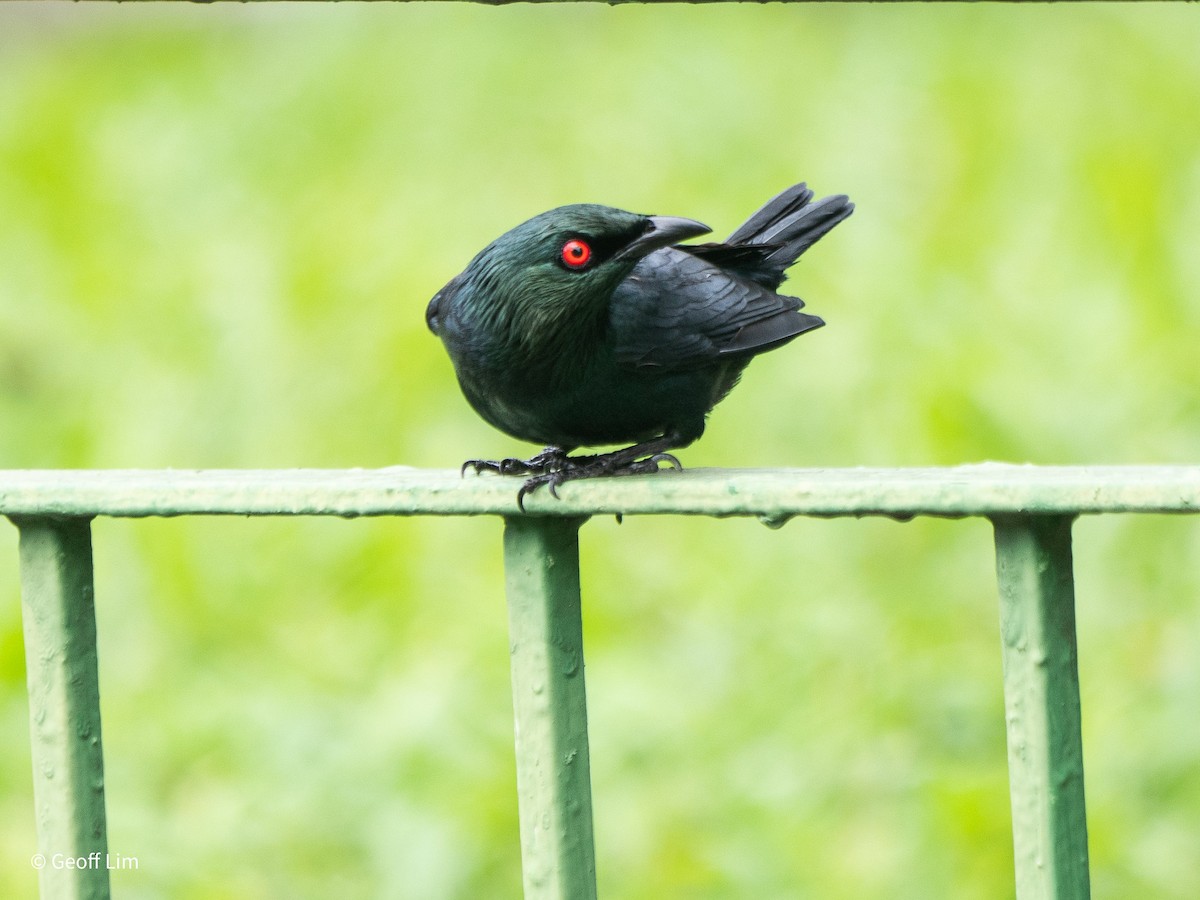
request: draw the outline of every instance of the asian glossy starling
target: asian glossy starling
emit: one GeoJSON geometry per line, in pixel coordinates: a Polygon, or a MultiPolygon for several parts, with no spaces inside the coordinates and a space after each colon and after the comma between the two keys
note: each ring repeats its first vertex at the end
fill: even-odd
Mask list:
{"type": "Polygon", "coordinates": [[[482,418],[505,433],[547,447],[530,460],[470,460],[462,467],[526,476],[517,501],[541,484],[554,488],[568,479],[656,471],[662,462],[680,468],[670,451],[689,445],[703,434],[707,413],[728,394],[751,359],[825,323],[820,318],[800,312],[802,300],[775,293],[795,259],[854,210],[844,194],[812,202],[813,194],[802,182],[773,198],[721,243],[678,244],[711,230],[691,219],[640,215],[596,204],[567,205],[540,214],[495,239],[429,302],[426,321],[448,350],[464,395],[482,418]],[[567,456],[579,446],[631,444],[623,449],[591,456],[567,456]]]}

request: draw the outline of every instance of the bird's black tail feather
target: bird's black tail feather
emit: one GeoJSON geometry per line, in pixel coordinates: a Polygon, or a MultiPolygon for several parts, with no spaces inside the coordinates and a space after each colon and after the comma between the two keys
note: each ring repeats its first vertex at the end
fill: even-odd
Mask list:
{"type": "Polygon", "coordinates": [[[761,264],[782,279],[783,273],[807,249],[853,212],[854,205],[845,194],[830,196],[813,203],[813,192],[803,182],[787,189],[769,201],[726,239],[725,244],[735,246],[760,246],[772,248],[761,259],[761,264]]]}
{"type": "Polygon", "coordinates": [[[853,212],[855,206],[846,195],[834,195],[812,203],[813,192],[803,182],[787,189],[769,201],[722,243],[680,245],[681,249],[773,290],[777,289],[785,279],[785,271],[812,245],[853,212]]]}

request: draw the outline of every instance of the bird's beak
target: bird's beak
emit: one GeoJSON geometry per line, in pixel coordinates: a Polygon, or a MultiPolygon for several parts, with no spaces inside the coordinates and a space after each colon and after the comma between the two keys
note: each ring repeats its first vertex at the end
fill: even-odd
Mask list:
{"type": "Polygon", "coordinates": [[[664,216],[648,217],[646,231],[616,254],[616,259],[639,259],[658,249],[683,240],[712,232],[709,227],[697,221],[685,218],[664,216]]]}

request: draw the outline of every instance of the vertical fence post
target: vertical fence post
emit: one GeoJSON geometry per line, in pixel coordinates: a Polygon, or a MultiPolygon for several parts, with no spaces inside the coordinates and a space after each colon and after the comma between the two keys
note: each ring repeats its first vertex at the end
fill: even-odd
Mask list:
{"type": "Polygon", "coordinates": [[[1017,897],[1021,900],[1085,900],[1090,896],[1071,543],[1071,516],[998,516],[994,520],[999,590],[1017,897]]]}
{"type": "Polygon", "coordinates": [[[504,536],[506,583],[509,610],[512,683],[515,719],[517,777],[525,900],[595,900],[596,888],[579,579],[578,532],[583,518],[507,517],[504,536]]]}
{"type": "Polygon", "coordinates": [[[38,851],[32,863],[39,868],[40,895],[45,898],[76,900],[102,900],[109,897],[103,764],[101,740],[90,521],[84,518],[21,518],[13,519],[19,529],[23,626],[26,651],[38,851]]]}

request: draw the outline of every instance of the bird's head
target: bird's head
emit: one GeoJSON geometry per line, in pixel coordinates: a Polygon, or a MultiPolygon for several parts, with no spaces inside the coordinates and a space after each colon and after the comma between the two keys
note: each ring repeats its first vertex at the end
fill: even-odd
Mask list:
{"type": "Polygon", "coordinates": [[[641,215],[595,204],[576,204],[549,210],[511,229],[480,252],[460,277],[471,286],[473,313],[501,326],[508,324],[525,333],[536,333],[543,327],[596,317],[604,311],[613,291],[643,257],[660,248],[709,232],[710,228],[690,219],[641,215]]]}

